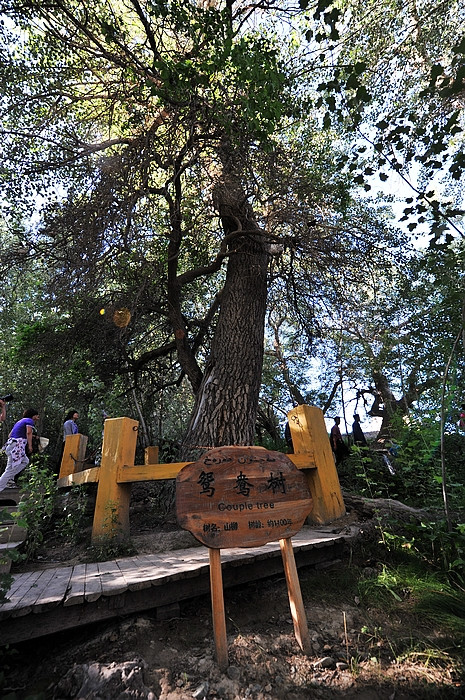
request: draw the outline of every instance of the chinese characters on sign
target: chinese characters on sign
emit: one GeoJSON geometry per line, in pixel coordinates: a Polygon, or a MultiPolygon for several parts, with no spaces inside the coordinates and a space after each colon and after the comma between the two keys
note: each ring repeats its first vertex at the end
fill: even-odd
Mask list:
{"type": "Polygon", "coordinates": [[[198,483],[200,484],[202,488],[201,493],[211,497],[214,495],[215,489],[210,485],[214,480],[213,472],[208,472],[202,471],[199,477],[198,483]]]}
{"type": "Polygon", "coordinates": [[[297,469],[286,455],[256,447],[224,447],[213,449],[196,462],[185,467],[177,477],[176,504],[178,520],[181,526],[194,534],[202,543],[215,548],[230,546],[257,546],[273,540],[291,536],[300,530],[313,505],[304,474],[297,469]]]}

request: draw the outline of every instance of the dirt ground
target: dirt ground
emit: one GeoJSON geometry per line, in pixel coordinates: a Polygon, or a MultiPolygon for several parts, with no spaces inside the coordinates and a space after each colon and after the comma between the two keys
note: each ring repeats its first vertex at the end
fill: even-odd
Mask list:
{"type": "MultiPolygon", "coordinates": [[[[122,700],[133,698],[152,700],[289,700],[323,699],[394,700],[465,698],[465,688],[458,664],[445,652],[434,654],[430,649],[445,647],[429,620],[419,617],[408,598],[395,614],[385,610],[366,608],[354,592],[354,577],[367,575],[382,566],[382,562],[367,559],[361,546],[325,570],[299,569],[299,575],[312,648],[307,656],[301,651],[294,633],[284,575],[224,591],[230,666],[224,674],[216,665],[210,602],[208,595],[183,603],[179,615],[167,620],[159,620],[149,612],[64,633],[0,651],[0,699],[5,700],[64,700],[70,698],[86,700],[122,700]]],[[[180,530],[172,523],[166,522],[161,526],[145,530],[140,525],[132,539],[140,554],[198,545],[189,533],[180,530]]],[[[86,549],[66,549],[50,542],[39,560],[30,564],[32,568],[83,561],[86,549]]],[[[361,537],[370,536],[370,524],[365,521],[361,537]]],[[[354,516],[348,516],[338,527],[354,524],[354,516]]]]}

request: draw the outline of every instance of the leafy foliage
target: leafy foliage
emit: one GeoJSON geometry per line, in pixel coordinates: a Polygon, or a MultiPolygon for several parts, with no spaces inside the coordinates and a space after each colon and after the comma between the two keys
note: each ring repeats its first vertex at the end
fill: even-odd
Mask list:
{"type": "Polygon", "coordinates": [[[23,498],[18,505],[18,510],[16,515],[18,524],[27,529],[27,536],[25,542],[22,546],[22,553],[27,561],[35,556],[40,548],[47,533],[51,530],[57,492],[55,477],[45,466],[43,457],[37,456],[31,460],[27,468],[27,474],[23,473],[19,480],[20,487],[27,490],[27,498],[23,498]]]}
{"type": "Polygon", "coordinates": [[[84,485],[73,485],[70,490],[65,496],[62,503],[62,511],[61,516],[55,524],[55,528],[59,531],[60,536],[72,543],[77,543],[83,536],[83,526],[88,507],[88,494],[84,485]]]}
{"type": "Polygon", "coordinates": [[[463,170],[463,69],[464,43],[462,38],[463,8],[455,0],[424,5],[408,1],[400,7],[391,3],[362,3],[349,1],[342,3],[324,3],[309,11],[309,17],[323,21],[324,29],[316,33],[308,30],[307,39],[319,45],[320,72],[326,77],[319,85],[318,105],[325,110],[323,125],[344,134],[349,129],[355,129],[358,138],[352,140],[352,154],[341,159],[356,182],[368,191],[386,182],[400,180],[411,189],[411,196],[406,196],[403,219],[411,232],[430,230],[433,242],[449,244],[455,235],[463,236],[461,196],[454,183],[460,180],[463,170]],[[440,194],[439,182],[446,183],[449,197],[440,194]]]}

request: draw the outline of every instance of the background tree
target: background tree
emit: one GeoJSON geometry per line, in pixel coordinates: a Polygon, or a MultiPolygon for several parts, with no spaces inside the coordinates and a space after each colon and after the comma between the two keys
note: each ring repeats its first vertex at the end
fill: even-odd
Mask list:
{"type": "Polygon", "coordinates": [[[411,233],[430,231],[434,241],[450,242],[454,236],[463,236],[463,204],[460,183],[464,168],[463,143],[465,120],[463,111],[465,42],[463,38],[463,6],[455,0],[423,4],[408,0],[400,4],[349,1],[341,3],[323,0],[315,6],[307,0],[299,0],[308,15],[309,66],[315,66],[318,60],[321,78],[317,103],[325,109],[324,124],[326,128],[337,128],[341,134],[349,133],[353,153],[344,160],[355,181],[368,190],[380,183],[400,180],[406,190],[403,219],[411,233]],[[320,50],[314,51],[315,43],[320,50]]]}

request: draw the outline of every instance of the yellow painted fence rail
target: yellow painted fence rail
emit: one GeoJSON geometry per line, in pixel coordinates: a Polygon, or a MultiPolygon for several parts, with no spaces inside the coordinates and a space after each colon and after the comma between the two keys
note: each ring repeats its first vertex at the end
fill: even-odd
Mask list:
{"type": "MultiPolygon", "coordinates": [[[[84,468],[87,437],[80,434],[67,436],[57,486],[62,489],[77,484],[98,483],[92,533],[93,543],[106,538],[128,539],[129,535],[129,508],[131,484],[135,482],[175,479],[180,470],[191,462],[182,462],[167,464],[155,463],[158,459],[158,447],[145,448],[145,465],[134,465],[138,427],[138,421],[125,417],[105,420],[101,462],[99,467],[84,468]]],[[[317,524],[326,524],[345,515],[345,507],[322,410],[314,406],[300,405],[287,413],[295,453],[287,455],[298,468],[305,471],[313,501],[313,508],[308,520],[317,524]]]]}

